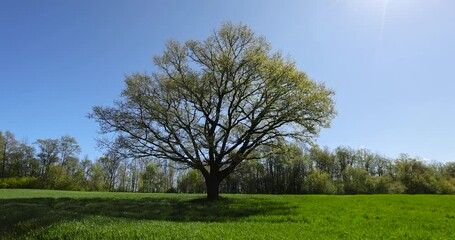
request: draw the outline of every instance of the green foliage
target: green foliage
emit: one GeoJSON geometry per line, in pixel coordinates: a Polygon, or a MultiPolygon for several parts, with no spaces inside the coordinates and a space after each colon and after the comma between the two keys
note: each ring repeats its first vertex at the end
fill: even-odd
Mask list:
{"type": "Polygon", "coordinates": [[[436,189],[437,181],[434,175],[433,171],[430,167],[426,166],[421,162],[414,159],[408,157],[404,155],[403,157],[396,162],[397,177],[406,187],[406,193],[412,193],[410,194],[419,193],[435,193],[436,189]]]}
{"type": "Polygon", "coordinates": [[[406,192],[407,188],[402,182],[398,181],[394,181],[387,184],[387,193],[394,194],[401,194],[406,192]]]}
{"type": "Polygon", "coordinates": [[[368,179],[368,173],[365,169],[349,167],[350,168],[346,168],[344,172],[342,173],[344,186],[344,192],[347,194],[361,194],[368,193],[369,188],[371,188],[367,185],[370,183],[367,179],[368,179]]]}
{"type": "Polygon", "coordinates": [[[441,194],[455,194],[455,185],[449,181],[445,179],[442,179],[438,181],[436,187],[436,193],[441,194]]]}
{"type": "Polygon", "coordinates": [[[184,193],[201,193],[205,192],[206,188],[203,177],[199,171],[192,169],[191,169],[178,180],[178,191],[184,193]]]}
{"type": "Polygon", "coordinates": [[[203,195],[87,192],[0,189],[0,233],[3,239],[187,239],[454,239],[455,209],[455,196],[443,195],[365,195],[343,196],[305,195],[224,195],[219,201],[209,202],[202,199],[203,195]]]}
{"type": "Polygon", "coordinates": [[[9,178],[0,178],[0,188],[11,188],[24,189],[26,188],[31,189],[40,188],[42,187],[40,182],[38,178],[34,177],[13,177],[9,178]]]}
{"type": "MultiPolygon", "coordinates": [[[[387,175],[383,176],[368,176],[367,180],[368,180],[367,186],[368,184],[370,193],[375,193],[384,194],[391,193],[390,191],[389,193],[390,184],[394,181],[392,177],[393,176],[387,175]]],[[[401,192],[394,192],[397,193],[403,193],[401,192]]]]}
{"type": "Polygon", "coordinates": [[[166,193],[178,193],[178,190],[176,188],[172,187],[168,189],[167,188],[166,193]]]}
{"type": "Polygon", "coordinates": [[[258,161],[246,161],[239,166],[234,173],[228,176],[221,184],[221,191],[227,193],[263,193],[266,183],[260,178],[265,175],[266,167],[258,161]]]}
{"type": "Polygon", "coordinates": [[[89,179],[87,184],[88,190],[95,191],[100,191],[105,190],[106,187],[104,182],[105,174],[100,164],[98,163],[96,163],[92,165],[89,170],[89,179]]]}
{"type": "Polygon", "coordinates": [[[165,189],[166,185],[166,178],[165,174],[164,174],[156,163],[152,163],[147,166],[145,170],[141,175],[140,180],[141,180],[140,189],[141,192],[164,192],[168,190],[169,189],[165,189]]]}
{"type": "Polygon", "coordinates": [[[42,179],[44,188],[51,189],[55,189],[62,190],[68,187],[69,180],[65,170],[62,166],[50,166],[45,173],[42,179]]]}
{"type": "Polygon", "coordinates": [[[306,192],[313,194],[333,194],[337,193],[337,188],[336,186],[331,179],[329,174],[325,172],[314,172],[309,174],[305,181],[306,187],[306,192]]]}
{"type": "MultiPolygon", "coordinates": [[[[317,193],[332,194],[368,194],[403,193],[418,194],[422,193],[455,194],[455,162],[429,164],[403,154],[396,160],[392,160],[364,149],[356,150],[340,146],[334,150],[314,146],[308,149],[281,139],[249,153],[248,158],[221,182],[220,187],[222,193],[264,193],[287,194],[317,193]]],[[[120,143],[107,151],[104,156],[93,162],[86,157],[82,161],[75,156],[79,150],[76,140],[68,136],[57,139],[38,140],[36,143],[39,151],[23,142],[16,141],[13,134],[8,131],[4,134],[0,132],[0,176],[0,188],[36,188],[93,191],[119,191],[203,193],[207,191],[203,175],[195,171],[176,170],[181,166],[177,163],[170,161],[159,166],[155,164],[148,165],[155,160],[149,158],[137,159],[126,158],[120,143]]]]}
{"type": "Polygon", "coordinates": [[[318,146],[311,148],[309,154],[310,158],[315,162],[316,168],[320,171],[324,172],[331,175],[335,170],[336,166],[335,162],[336,158],[330,152],[327,148],[325,149],[320,149],[318,146]]]}
{"type": "Polygon", "coordinates": [[[448,162],[442,166],[442,174],[447,177],[450,178],[455,178],[455,162],[448,162]]]}

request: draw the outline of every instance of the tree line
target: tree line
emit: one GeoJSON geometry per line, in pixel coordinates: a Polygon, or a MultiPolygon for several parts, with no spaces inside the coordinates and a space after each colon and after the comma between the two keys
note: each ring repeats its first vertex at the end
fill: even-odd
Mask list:
{"type": "Polygon", "coordinates": [[[339,147],[333,150],[316,146],[304,150],[292,144],[282,144],[277,148],[273,149],[265,148],[266,154],[258,161],[244,164],[238,172],[227,179],[223,186],[223,192],[297,194],[301,193],[314,194],[370,194],[403,193],[413,194],[420,193],[433,193],[444,194],[455,193],[455,162],[442,163],[427,163],[402,153],[397,159],[391,159],[364,149],[355,150],[347,147],[339,147]]]}
{"type": "MultiPolygon", "coordinates": [[[[307,194],[363,194],[386,193],[429,193],[446,194],[455,193],[455,162],[441,163],[434,162],[428,163],[404,154],[395,159],[389,158],[365,149],[354,149],[346,147],[339,147],[332,150],[315,146],[302,146],[282,141],[277,141],[273,144],[258,148],[252,155],[256,160],[245,161],[220,184],[220,192],[229,193],[307,194]]],[[[79,158],[81,149],[76,139],[70,136],[63,136],[57,139],[39,139],[31,144],[17,140],[12,132],[0,132],[0,188],[30,188],[91,191],[171,192],[194,193],[206,193],[206,186],[203,175],[198,170],[186,168],[182,164],[150,158],[133,158],[123,154],[122,149],[114,147],[108,148],[100,159],[91,160],[87,157],[79,158]]]]}
{"type": "Polygon", "coordinates": [[[10,131],[0,132],[0,188],[24,188],[91,191],[120,191],[151,192],[176,191],[173,186],[174,170],[172,166],[164,165],[151,159],[132,159],[123,156],[119,149],[109,149],[100,158],[93,160],[87,157],[79,158],[81,150],[76,138],[66,135],[56,139],[39,139],[30,144],[24,141],[18,141],[10,131]]]}

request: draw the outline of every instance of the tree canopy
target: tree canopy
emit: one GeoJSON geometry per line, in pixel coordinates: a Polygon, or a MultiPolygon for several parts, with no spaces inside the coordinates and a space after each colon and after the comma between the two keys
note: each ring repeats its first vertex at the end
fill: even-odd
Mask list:
{"type": "Polygon", "coordinates": [[[277,139],[294,139],[300,141],[308,141],[317,136],[321,128],[329,127],[331,121],[335,115],[333,96],[334,92],[321,83],[314,82],[302,71],[298,70],[294,62],[285,58],[281,53],[272,51],[271,46],[264,37],[256,36],[248,26],[225,23],[204,41],[190,40],[183,43],[176,41],[169,41],[162,55],[154,57],[156,71],[152,74],[137,73],[126,77],[126,87],[121,94],[122,98],[111,107],[95,106],[90,116],[100,123],[102,133],[118,132],[119,140],[131,155],[138,157],[151,157],[179,162],[201,172],[205,179],[207,187],[208,199],[217,199],[220,182],[233,172],[240,163],[254,157],[254,151],[260,146],[268,144],[277,139]]]}

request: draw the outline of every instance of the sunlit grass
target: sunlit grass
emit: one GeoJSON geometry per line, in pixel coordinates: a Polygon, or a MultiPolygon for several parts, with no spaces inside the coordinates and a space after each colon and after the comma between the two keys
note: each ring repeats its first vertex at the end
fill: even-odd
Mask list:
{"type": "Polygon", "coordinates": [[[220,201],[208,202],[203,199],[204,195],[78,192],[39,190],[5,190],[0,190],[0,233],[3,238],[10,239],[26,238],[33,239],[344,239],[348,238],[363,239],[455,239],[455,196],[441,195],[367,195],[345,196],[305,195],[224,195],[220,201]]]}

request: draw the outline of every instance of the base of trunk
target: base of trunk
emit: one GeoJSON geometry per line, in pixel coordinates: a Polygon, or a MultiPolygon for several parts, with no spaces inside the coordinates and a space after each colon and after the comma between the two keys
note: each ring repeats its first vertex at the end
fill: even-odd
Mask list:
{"type": "Polygon", "coordinates": [[[207,190],[207,200],[209,201],[213,201],[218,199],[219,197],[219,182],[217,181],[208,181],[210,182],[206,182],[207,190]]]}

